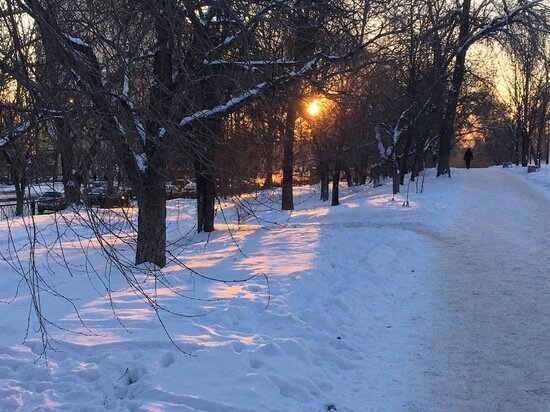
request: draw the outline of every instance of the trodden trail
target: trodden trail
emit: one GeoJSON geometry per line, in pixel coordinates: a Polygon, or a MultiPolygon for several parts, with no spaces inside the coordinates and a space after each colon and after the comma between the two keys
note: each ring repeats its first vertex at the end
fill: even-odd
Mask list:
{"type": "Polygon", "coordinates": [[[448,225],[429,234],[434,245],[434,258],[429,273],[423,280],[425,301],[414,325],[423,337],[416,344],[424,389],[412,396],[416,400],[409,404],[411,410],[450,411],[550,411],[550,205],[548,199],[517,176],[498,169],[472,169],[461,175],[464,193],[448,225]]]}

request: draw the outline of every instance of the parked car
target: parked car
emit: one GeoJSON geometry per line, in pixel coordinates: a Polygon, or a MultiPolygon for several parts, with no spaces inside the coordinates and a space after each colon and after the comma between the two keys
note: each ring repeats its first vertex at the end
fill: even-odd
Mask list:
{"type": "Polygon", "coordinates": [[[104,185],[94,184],[88,192],[86,196],[86,200],[89,205],[93,205],[102,208],[107,208],[127,206],[130,204],[130,193],[126,191],[122,190],[117,190],[115,189],[110,192],[104,185]]]}
{"type": "Polygon", "coordinates": [[[195,182],[183,179],[179,179],[168,182],[166,186],[167,199],[182,198],[195,198],[197,191],[196,183],[195,182]]]}
{"type": "Polygon", "coordinates": [[[192,181],[191,181],[184,186],[183,191],[183,197],[189,198],[193,198],[193,199],[197,197],[197,186],[196,182],[192,181]]]}
{"type": "Polygon", "coordinates": [[[59,192],[55,191],[49,191],[44,193],[37,199],[36,204],[39,215],[48,210],[51,211],[59,211],[64,209],[67,207],[67,203],[63,194],[59,192]]]}

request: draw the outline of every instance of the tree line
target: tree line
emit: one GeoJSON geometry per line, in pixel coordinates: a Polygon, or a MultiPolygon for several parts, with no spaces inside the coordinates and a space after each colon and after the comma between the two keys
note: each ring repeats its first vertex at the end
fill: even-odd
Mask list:
{"type": "Polygon", "coordinates": [[[477,150],[488,153],[494,162],[512,161],[526,165],[532,160],[539,164],[549,150],[550,48],[548,39],[549,5],[543,0],[509,2],[493,0],[479,2],[438,0],[375,1],[367,0],[138,0],[126,1],[86,0],[5,0],[0,6],[0,153],[21,204],[29,182],[60,173],[67,202],[80,205],[85,190],[96,177],[128,185],[136,196],[138,212],[135,263],[166,264],[166,183],[182,176],[193,177],[197,188],[197,231],[213,232],[217,196],[241,193],[253,187],[282,186],[281,209],[293,210],[293,186],[300,177],[309,183],[321,183],[321,200],[329,199],[329,181],[333,180],[332,205],[338,205],[338,185],[342,174],[350,185],[392,177],[397,191],[409,171],[413,180],[427,167],[436,167],[438,176],[450,175],[452,151],[474,135],[477,150]],[[499,58],[502,72],[496,76],[496,66],[486,60],[499,58]],[[317,113],[306,111],[313,100],[320,106],[317,113]]]}

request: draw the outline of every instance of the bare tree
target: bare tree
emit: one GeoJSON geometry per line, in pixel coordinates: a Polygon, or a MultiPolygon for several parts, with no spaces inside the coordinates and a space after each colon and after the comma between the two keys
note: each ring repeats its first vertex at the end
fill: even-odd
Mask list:
{"type": "Polygon", "coordinates": [[[496,13],[486,10],[490,3],[482,4],[480,8],[472,9],[471,0],[465,0],[460,9],[458,31],[453,56],[452,72],[448,94],[446,99],[444,112],[439,129],[439,150],[438,175],[450,174],[450,160],[451,144],[458,101],[466,72],[466,56],[469,49],[472,45],[484,39],[492,37],[499,33],[507,30],[514,24],[524,25],[535,30],[537,25],[546,24],[544,17],[548,7],[541,1],[519,2],[515,7],[509,8],[505,2],[502,9],[496,13]]]}
{"type": "Polygon", "coordinates": [[[510,52],[511,67],[507,81],[509,94],[511,99],[511,108],[513,119],[513,130],[516,141],[516,162],[526,167],[530,158],[534,158],[536,163],[540,164],[541,152],[541,146],[544,134],[545,125],[548,118],[548,98],[549,78],[547,41],[541,33],[523,28],[511,32],[507,39],[507,48],[510,52]]]}

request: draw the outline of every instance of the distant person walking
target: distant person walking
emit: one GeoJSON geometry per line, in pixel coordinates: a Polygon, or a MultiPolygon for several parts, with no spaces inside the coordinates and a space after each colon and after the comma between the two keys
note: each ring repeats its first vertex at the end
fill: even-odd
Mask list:
{"type": "Polygon", "coordinates": [[[469,147],[464,154],[464,159],[466,166],[467,169],[469,169],[471,165],[471,161],[473,160],[473,153],[471,149],[469,147]]]}

